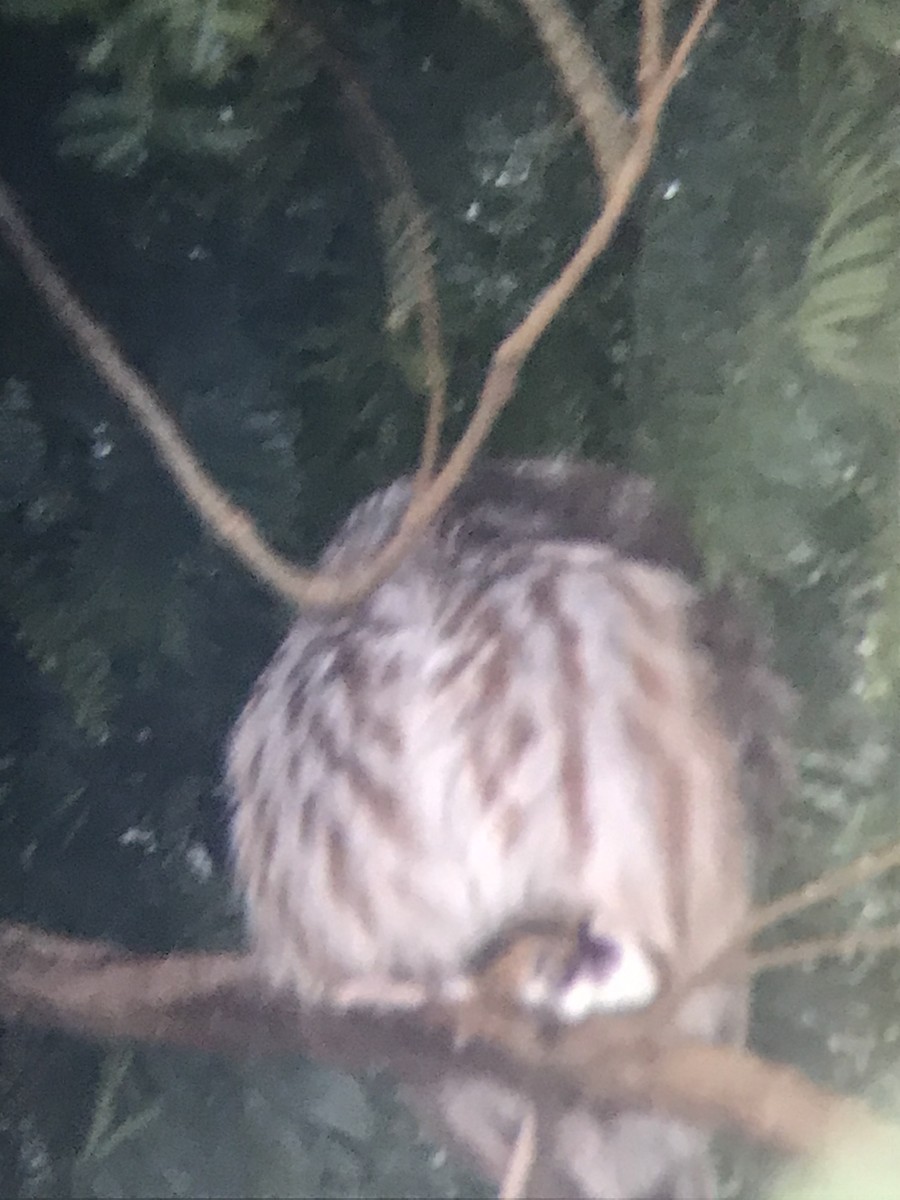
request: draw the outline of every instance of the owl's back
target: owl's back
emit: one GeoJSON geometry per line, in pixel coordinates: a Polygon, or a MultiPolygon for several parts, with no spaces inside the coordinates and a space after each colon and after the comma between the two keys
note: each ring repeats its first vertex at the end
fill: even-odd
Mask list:
{"type": "MultiPolygon", "coordinates": [[[[456,972],[481,945],[514,918],[603,912],[613,933],[635,924],[658,951],[694,961],[724,941],[746,905],[744,817],[738,793],[739,749],[716,717],[718,680],[712,652],[694,635],[697,595],[682,573],[648,562],[648,530],[662,542],[665,521],[645,482],[585,464],[490,464],[474,474],[464,491],[396,572],[348,615],[299,620],[259,682],[235,732],[229,758],[237,871],[247,891],[251,930],[276,979],[309,994],[353,974],[383,972],[418,978],[456,972]],[[710,895],[727,871],[728,894],[710,895]],[[610,529],[618,505],[618,549],[610,529]]],[[[337,570],[370,555],[393,530],[409,496],[402,482],[360,505],[322,557],[324,565],[337,570]]],[[[677,538],[664,542],[671,559],[677,538]]]]}
{"type": "MultiPolygon", "coordinates": [[[[601,466],[556,462],[487,463],[476,469],[396,571],[364,601],[343,615],[300,618],[260,679],[234,731],[229,756],[236,871],[246,894],[251,937],[274,982],[315,1000],[354,976],[386,975],[428,983],[456,974],[505,926],[534,917],[592,917],[606,932],[641,942],[664,961],[675,981],[691,974],[734,936],[749,906],[749,868],[769,797],[783,782],[783,692],[727,596],[706,596],[698,586],[699,563],[688,538],[646,481],[601,466]]],[[[626,1148],[657,1131],[681,1186],[690,1190],[706,1141],[676,1124],[636,1117],[622,1127],[576,1112],[559,1118],[559,1187],[578,1193],[640,1194],[655,1169],[626,1148]],[[579,1173],[577,1145],[591,1165],[579,1173]]],[[[418,1096],[487,1173],[496,1175],[511,1136],[509,1121],[478,1116],[464,1098],[472,1088],[492,1098],[486,1110],[521,1109],[523,1098],[489,1080],[448,1078],[442,1092],[418,1096]]],[[[403,481],[361,503],[325,550],[321,566],[339,572],[370,558],[396,529],[411,492],[403,481]]],[[[678,1018],[682,1031],[706,1038],[743,1040],[744,988],[716,986],[692,997],[678,1018]]]]}

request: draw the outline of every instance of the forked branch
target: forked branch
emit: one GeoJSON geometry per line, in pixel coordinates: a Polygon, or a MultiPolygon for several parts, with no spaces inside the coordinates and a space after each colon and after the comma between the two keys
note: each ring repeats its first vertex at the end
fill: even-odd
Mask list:
{"type": "MultiPolygon", "coordinates": [[[[303,570],[282,557],[268,545],[251,517],[234,503],[206,472],[147,381],[129,366],[114,338],[84,307],[35,238],[8,188],[0,181],[0,230],[36,290],[79,350],[115,394],[120,397],[145,433],[185,498],[216,539],[226,546],[262,581],[300,609],[344,607],[360,599],[392,571],[461,480],[513,392],[523,363],[603,250],[607,246],[651,158],[662,110],[692,49],[715,6],[715,0],[702,0],[684,36],[642,101],[631,142],[624,153],[604,153],[602,169],[607,173],[605,206],[556,280],[541,293],[522,322],[496,349],[470,423],[445,464],[427,487],[418,487],[397,533],[371,561],[344,575],[303,570]]],[[[600,136],[599,115],[608,109],[609,87],[599,66],[587,67],[591,52],[570,17],[558,23],[552,40],[544,26],[545,44],[559,50],[567,45],[576,70],[565,70],[559,57],[554,62],[578,112],[588,120],[587,86],[592,78],[601,92],[588,123],[593,141],[600,136]]],[[[657,0],[644,0],[644,48],[659,44],[657,0]]],[[[422,460],[427,471],[436,454],[437,410],[434,404],[422,460]]],[[[562,0],[553,0],[552,10],[543,5],[529,5],[529,11],[563,13],[562,0]]],[[[365,120],[366,104],[358,104],[356,113],[365,120]]]]}
{"type": "Polygon", "coordinates": [[[710,981],[739,975],[756,974],[798,965],[808,966],[823,959],[846,958],[863,953],[879,953],[900,947],[900,926],[867,928],[790,943],[762,951],[750,951],[751,944],[759,934],[808,909],[826,901],[842,897],[854,889],[900,866],[900,842],[892,842],[877,850],[867,851],[853,860],[754,910],[740,935],[713,958],[685,986],[686,990],[702,986],[710,981]]]}
{"type": "MultiPolygon", "coordinates": [[[[520,0],[527,11],[544,48],[545,54],[556,70],[562,85],[574,108],[592,156],[596,175],[601,184],[608,187],[620,169],[631,142],[630,120],[603,71],[565,4],[558,0],[520,0]]],[[[647,23],[647,7],[644,8],[644,23],[647,23]]]]}

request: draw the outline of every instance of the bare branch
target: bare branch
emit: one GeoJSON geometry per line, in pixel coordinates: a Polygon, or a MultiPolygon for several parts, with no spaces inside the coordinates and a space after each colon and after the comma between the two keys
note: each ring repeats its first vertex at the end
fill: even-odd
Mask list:
{"type": "Polygon", "coordinates": [[[736,938],[665,1000],[668,1012],[683,1001],[686,994],[713,981],[814,962],[824,958],[847,957],[854,954],[900,948],[900,930],[892,927],[857,931],[791,943],[765,951],[751,952],[749,946],[760,933],[817,904],[836,898],[900,865],[900,842],[892,842],[876,851],[868,851],[854,860],[753,911],[740,935],[736,938]]]}
{"type": "Polygon", "coordinates": [[[701,0],[688,27],[656,83],[642,101],[637,117],[639,123],[647,121],[657,124],[663,106],[677,83],[691,53],[715,10],[718,0],[701,0]]]}
{"type": "Polygon", "coordinates": [[[112,391],[121,398],[150,439],[158,455],[188,501],[217,540],[228,547],[261,580],[299,608],[331,609],[347,606],[362,598],[394,569],[461,480],[503,408],[511,398],[521,367],[536,343],[608,243],[652,155],[660,114],[691,50],[715,6],[716,0],[702,0],[685,34],[656,85],[648,95],[637,117],[638,132],[609,186],[605,207],[557,278],[537,299],[528,314],[495,351],[478,401],[467,428],[442,469],[427,488],[415,494],[395,537],[368,563],[345,575],[307,571],[292,565],[268,546],[252,519],[229,499],[192,453],[150,386],[128,365],[112,335],[82,306],[34,237],[7,187],[0,180],[0,231],[51,312],[112,391]]]}
{"type": "Polygon", "coordinates": [[[233,550],[252,572],[282,595],[296,602],[327,603],[334,597],[334,580],[315,578],[313,574],[296,568],[268,548],[251,518],[234,504],[211,478],[186,443],[173,419],[166,413],[153,389],[126,361],[115,339],[84,307],[52,263],[30,229],[9,188],[0,179],[0,231],[37,292],[44,298],[51,312],[101,378],[126,405],[187,500],[215,538],[233,550]]]}
{"type": "Polygon", "coordinates": [[[856,930],[849,933],[793,942],[771,949],[755,952],[745,958],[745,969],[754,975],[778,969],[796,966],[809,966],[826,959],[837,959],[846,960],[859,954],[878,954],[888,950],[900,950],[900,925],[856,930]]]}
{"type": "Polygon", "coordinates": [[[653,152],[661,113],[688,56],[716,4],[716,0],[703,0],[660,80],[642,105],[637,119],[638,131],[611,182],[603,209],[558,277],[541,293],[520,325],[510,333],[495,353],[482,396],[482,404],[486,403],[492,373],[502,367],[518,371],[528,354],[578,286],[589,269],[609,243],[638,183],[645,173],[653,152]]]}
{"type": "Polygon", "coordinates": [[[652,156],[661,112],[688,56],[714,8],[717,0],[703,0],[667,67],[639,113],[637,133],[610,186],[603,209],[556,280],[539,295],[526,316],[495,350],[476,408],[465,431],[427,492],[412,501],[397,535],[363,571],[352,577],[353,590],[368,577],[373,583],[394,567],[405,551],[407,536],[430,521],[464,476],[497,419],[512,396],[523,363],[611,239],[639,181],[645,173],[652,156]]]}
{"type": "Polygon", "coordinates": [[[642,0],[642,13],[638,71],[636,79],[638,94],[642,103],[656,84],[662,68],[665,36],[664,17],[665,0],[642,0]]]}
{"type": "Polygon", "coordinates": [[[643,1013],[597,1017],[547,1038],[527,1014],[489,1006],[478,1000],[458,1005],[430,1004],[419,1010],[385,1013],[300,1009],[290,997],[268,991],[250,957],[224,954],[179,954],[140,958],[105,944],[58,937],[13,924],[0,924],[0,1017],[96,1038],[124,1038],[186,1046],[242,1056],[296,1050],[352,1071],[379,1065],[406,1083],[427,1083],[444,1077],[450,1068],[488,1072],[535,1097],[658,1110],[700,1125],[728,1125],[753,1139],[790,1153],[813,1154],[844,1128],[897,1138],[897,1131],[873,1116],[863,1104],[821,1090],[793,1071],[736,1049],[670,1040],[661,1034],[655,1006],[643,1013]]]}
{"type": "Polygon", "coordinates": [[[900,842],[892,842],[877,850],[867,851],[849,863],[835,869],[758,909],[752,915],[746,933],[748,941],[764,930],[808,908],[828,900],[841,896],[852,889],[870,881],[900,865],[900,842]]]}
{"type": "Polygon", "coordinates": [[[521,1200],[525,1196],[528,1182],[536,1160],[538,1127],[535,1106],[531,1104],[522,1120],[512,1153],[499,1190],[499,1200],[521,1200]]]}
{"type": "Polygon", "coordinates": [[[404,524],[404,532],[370,564],[347,578],[298,568],[269,547],[252,518],[231,500],[208,473],[183,437],[174,420],[166,412],[155,390],[128,364],[115,338],[81,303],[35,237],[6,183],[0,178],[0,233],[53,315],[110,390],[122,400],[146,435],[158,456],[191,507],[215,539],[233,552],[260,580],[297,607],[329,609],[345,606],[362,597],[401,560],[413,539],[439,507],[431,504],[426,518],[404,524]]]}
{"type": "Polygon", "coordinates": [[[574,106],[591,152],[597,177],[607,188],[622,166],[631,141],[630,123],[605,74],[563,0],[520,0],[529,14],[548,57],[556,70],[566,93],[574,106]]]}

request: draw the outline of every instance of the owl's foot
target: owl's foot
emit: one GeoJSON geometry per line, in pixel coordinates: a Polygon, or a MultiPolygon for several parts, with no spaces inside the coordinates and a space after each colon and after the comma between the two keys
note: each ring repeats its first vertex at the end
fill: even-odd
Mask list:
{"type": "Polygon", "coordinates": [[[528,1008],[549,1013],[563,1023],[577,1023],[594,1014],[620,1012],[648,1007],[656,998],[661,986],[659,971],[653,956],[638,939],[612,935],[585,922],[579,925],[574,945],[559,943],[536,960],[533,971],[522,984],[521,997],[528,1008]]]}

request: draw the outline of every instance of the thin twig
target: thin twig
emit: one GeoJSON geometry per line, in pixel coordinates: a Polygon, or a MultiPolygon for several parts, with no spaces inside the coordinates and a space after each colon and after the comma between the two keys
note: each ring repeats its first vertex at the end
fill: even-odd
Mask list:
{"type": "Polygon", "coordinates": [[[637,121],[639,129],[612,183],[603,209],[558,277],[539,296],[522,322],[504,341],[495,353],[494,362],[521,364],[609,242],[640,180],[648,167],[654,147],[661,113],[691,51],[716,5],[717,0],[703,0],[656,86],[651,90],[640,110],[637,121]]]}
{"type": "Polygon", "coordinates": [[[893,842],[875,851],[868,851],[852,861],[753,911],[737,936],[688,980],[667,1002],[675,1009],[687,994],[716,980],[748,972],[754,973],[796,963],[815,961],[817,957],[839,957],[856,951],[894,948],[893,930],[873,930],[795,943],[768,951],[751,953],[749,946],[761,932],[813,906],[838,897],[900,865],[900,842],[893,842]]]}
{"type": "Polygon", "coordinates": [[[664,0],[642,0],[642,14],[638,69],[636,79],[638,95],[642,104],[649,93],[656,84],[662,68],[665,41],[664,0]]]}
{"type": "Polygon", "coordinates": [[[0,179],[0,230],[36,291],[44,298],[51,312],[101,378],[124,403],[147,436],[160,459],[195,512],[201,517],[215,538],[227,546],[257,575],[282,595],[299,602],[301,596],[315,604],[318,597],[326,605],[335,593],[334,580],[318,581],[311,572],[300,570],[270,550],[252,519],[230,499],[205,470],[149,384],[127,362],[116,340],[80,302],[36,239],[6,184],[0,179]]]}
{"type": "Polygon", "coordinates": [[[512,1153],[506,1167],[499,1191],[499,1200],[522,1200],[526,1193],[526,1189],[535,1163],[537,1151],[537,1115],[535,1105],[530,1102],[522,1120],[517,1134],[512,1153]]]}
{"type": "Polygon", "coordinates": [[[593,158],[595,171],[601,183],[608,188],[621,167],[631,142],[630,122],[605,74],[563,0],[521,0],[534,25],[548,58],[555,68],[567,95],[574,107],[593,158]]]}
{"type": "Polygon", "coordinates": [[[751,916],[743,935],[747,943],[763,930],[781,922],[787,918],[829,899],[836,898],[900,865],[900,841],[890,843],[877,850],[867,851],[852,861],[833,870],[789,893],[757,909],[751,916]]]}
{"type": "Polygon", "coordinates": [[[717,6],[718,0],[702,0],[686,30],[660,76],[656,85],[649,89],[647,97],[641,104],[637,117],[638,122],[649,120],[656,124],[663,105],[679,79],[691,53],[717,6]]]}

